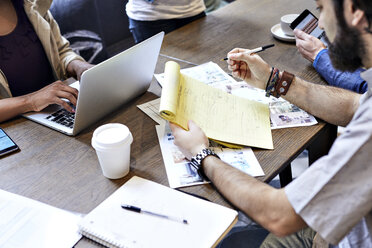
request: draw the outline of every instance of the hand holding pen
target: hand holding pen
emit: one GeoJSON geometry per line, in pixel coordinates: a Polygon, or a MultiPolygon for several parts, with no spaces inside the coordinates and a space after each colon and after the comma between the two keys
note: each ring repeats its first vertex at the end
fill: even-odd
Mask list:
{"type": "MultiPolygon", "coordinates": [[[[232,71],[232,75],[245,81],[253,86],[257,88],[264,89],[268,78],[269,78],[271,70],[271,66],[268,65],[260,56],[256,55],[252,55],[252,52],[257,49],[252,50],[239,48],[236,48],[228,53],[228,70],[232,71]]],[[[263,51],[261,46],[257,51],[263,51]]]]}
{"type": "MultiPolygon", "coordinates": [[[[250,55],[254,53],[258,53],[263,51],[267,49],[275,46],[275,44],[269,44],[271,45],[267,45],[260,47],[250,50],[246,51],[245,54],[250,55]]],[[[228,57],[227,57],[223,59],[221,59],[221,61],[225,61],[228,60],[228,57]]]]}

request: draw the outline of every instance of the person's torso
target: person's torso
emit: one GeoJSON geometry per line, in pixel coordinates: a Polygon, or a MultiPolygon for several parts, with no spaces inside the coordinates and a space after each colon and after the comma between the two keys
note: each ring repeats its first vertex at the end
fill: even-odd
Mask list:
{"type": "Polygon", "coordinates": [[[203,0],[155,0],[151,2],[147,0],[129,0],[126,6],[127,15],[131,18],[135,20],[142,21],[149,21],[180,18],[185,18],[193,16],[199,14],[205,10],[205,6],[203,0]]]}
{"type": "Polygon", "coordinates": [[[352,248],[356,247],[371,248],[372,246],[372,212],[371,212],[366,216],[355,226],[353,228],[349,233],[336,247],[341,248],[352,248]]]}
{"type": "MultiPolygon", "coordinates": [[[[368,248],[372,248],[372,208],[368,214],[363,217],[361,221],[357,223],[347,235],[340,241],[338,245],[333,247],[346,248],[359,247],[368,248]]],[[[361,77],[368,83],[368,89],[366,93],[362,95],[360,100],[360,104],[349,125],[351,125],[354,123],[363,123],[367,122],[369,123],[372,118],[372,69],[371,67],[370,69],[361,73],[361,77]]],[[[366,166],[370,166],[368,163],[366,166]]],[[[366,184],[365,187],[369,187],[366,184]]],[[[370,156],[369,154],[365,156],[370,156]]]]}
{"type": "Polygon", "coordinates": [[[13,96],[18,96],[27,94],[38,90],[54,81],[53,71],[44,49],[37,35],[24,10],[22,0],[12,0],[13,4],[17,14],[17,24],[14,30],[6,36],[0,36],[0,69],[5,76],[8,82],[10,90],[13,96]]]}

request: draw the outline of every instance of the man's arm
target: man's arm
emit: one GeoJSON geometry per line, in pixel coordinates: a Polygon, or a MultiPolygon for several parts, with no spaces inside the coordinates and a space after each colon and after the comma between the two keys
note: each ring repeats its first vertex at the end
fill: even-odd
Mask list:
{"type": "Polygon", "coordinates": [[[322,41],[321,41],[315,37],[308,34],[299,29],[295,29],[294,32],[296,39],[296,45],[301,55],[306,59],[313,63],[314,67],[321,76],[327,81],[329,85],[351,90],[358,93],[364,93],[367,89],[367,83],[360,77],[360,73],[365,70],[361,68],[353,72],[343,72],[335,69],[331,63],[328,51],[322,41]]]}
{"type": "Polygon", "coordinates": [[[277,236],[284,236],[295,232],[307,226],[300,216],[296,214],[288,200],[286,195],[284,189],[276,189],[248,175],[243,173],[213,156],[208,156],[203,161],[202,165],[206,175],[226,198],[238,208],[244,212],[262,226],[277,236]]]}
{"type": "MultiPolygon", "coordinates": [[[[350,91],[333,87],[310,83],[303,80],[296,76],[284,98],[294,104],[308,112],[330,123],[343,126],[347,125],[352,118],[359,105],[360,94],[355,93],[350,91]]],[[[229,68],[235,77],[241,78],[253,86],[258,88],[265,89],[267,81],[270,75],[271,67],[256,54],[249,55],[245,54],[250,50],[237,48],[233,50],[228,54],[229,60],[228,59],[229,68]]]]}
{"type": "Polygon", "coordinates": [[[310,113],[334,125],[345,126],[350,122],[359,105],[359,100],[361,95],[353,92],[335,87],[310,83],[297,77],[296,76],[287,93],[283,98],[310,113]]]}
{"type": "MultiPolygon", "coordinates": [[[[276,189],[236,169],[217,158],[212,156],[208,156],[202,162],[202,166],[206,175],[223,195],[233,204],[248,215],[265,228],[271,232],[279,236],[287,235],[303,228],[306,224],[299,215],[296,214],[289,202],[283,189],[276,189]]],[[[173,124],[170,124],[175,139],[175,143],[187,158],[194,156],[204,148],[208,147],[208,141],[202,130],[191,121],[189,123],[189,132],[173,124]]]]}

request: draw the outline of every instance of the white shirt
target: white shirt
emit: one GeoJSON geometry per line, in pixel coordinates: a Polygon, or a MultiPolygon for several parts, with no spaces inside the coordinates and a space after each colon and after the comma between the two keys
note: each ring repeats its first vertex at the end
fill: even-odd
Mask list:
{"type": "Polygon", "coordinates": [[[368,83],[368,90],[361,98],[359,107],[352,120],[346,128],[344,133],[337,138],[327,156],[322,157],[301,175],[286,187],[285,191],[289,201],[295,210],[311,228],[318,232],[321,237],[332,244],[342,248],[355,247],[372,248],[372,124],[372,68],[360,74],[368,83]]]}
{"type": "Polygon", "coordinates": [[[205,6],[203,0],[154,0],[153,4],[145,0],[129,0],[126,6],[126,12],[129,18],[140,21],[149,21],[180,18],[185,18],[194,16],[201,13],[205,10],[205,6]]]}

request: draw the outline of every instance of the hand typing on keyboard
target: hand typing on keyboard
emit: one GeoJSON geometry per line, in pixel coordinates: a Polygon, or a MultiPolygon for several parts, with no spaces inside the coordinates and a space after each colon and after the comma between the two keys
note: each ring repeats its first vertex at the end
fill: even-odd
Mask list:
{"type": "Polygon", "coordinates": [[[73,106],[76,106],[78,94],[78,90],[67,85],[60,81],[57,81],[35,92],[28,95],[28,99],[30,106],[31,104],[32,111],[40,111],[46,107],[52,104],[57,104],[61,106],[68,111],[74,113],[74,109],[73,106]],[[72,105],[61,99],[63,98],[67,99],[72,105]]]}

